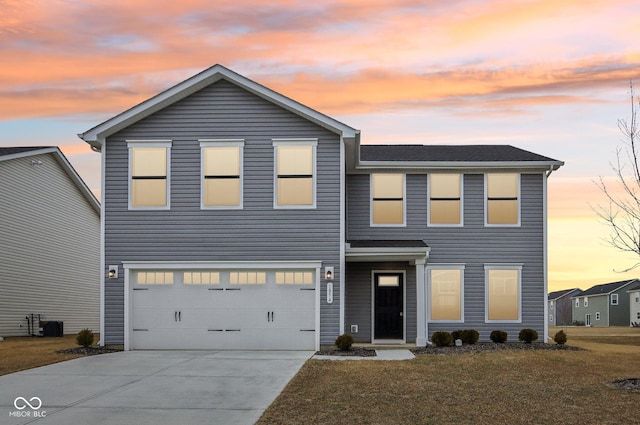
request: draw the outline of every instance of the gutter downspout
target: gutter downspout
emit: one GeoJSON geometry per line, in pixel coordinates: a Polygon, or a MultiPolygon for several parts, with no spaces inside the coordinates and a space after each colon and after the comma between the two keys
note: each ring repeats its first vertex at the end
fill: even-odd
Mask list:
{"type": "MultiPolygon", "coordinates": [[[[548,204],[547,199],[548,195],[547,186],[548,179],[554,170],[553,164],[545,174],[545,178],[543,184],[543,269],[544,277],[543,281],[544,289],[543,297],[544,301],[544,337],[543,341],[548,342],[550,338],[549,333],[549,328],[548,295],[548,227],[548,204]]],[[[555,303],[554,308],[555,310],[555,303]]]]}

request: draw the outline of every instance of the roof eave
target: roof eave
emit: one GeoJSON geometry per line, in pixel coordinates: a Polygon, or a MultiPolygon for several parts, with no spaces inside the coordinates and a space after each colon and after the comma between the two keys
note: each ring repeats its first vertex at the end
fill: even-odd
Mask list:
{"type": "Polygon", "coordinates": [[[408,261],[425,260],[429,257],[430,247],[378,247],[356,248],[347,247],[345,250],[345,258],[347,262],[359,262],[398,261],[408,261]]]}
{"type": "Polygon", "coordinates": [[[356,168],[360,170],[369,169],[467,169],[499,168],[508,169],[512,169],[516,168],[520,169],[555,170],[559,169],[565,163],[561,161],[360,161],[356,168]]]}

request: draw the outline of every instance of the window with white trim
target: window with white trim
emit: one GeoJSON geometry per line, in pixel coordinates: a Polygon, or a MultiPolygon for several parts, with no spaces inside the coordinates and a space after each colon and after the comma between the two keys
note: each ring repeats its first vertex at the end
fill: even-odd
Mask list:
{"type": "Polygon", "coordinates": [[[170,141],[128,141],[129,159],[129,209],[168,209],[170,204],[170,176],[169,172],[170,166],[170,141]]]}
{"type": "Polygon", "coordinates": [[[618,305],[618,294],[612,294],[611,297],[611,305],[618,305]]]}
{"type": "Polygon", "coordinates": [[[588,298],[586,297],[584,297],[584,307],[588,307],[588,298]]]}
{"type": "Polygon", "coordinates": [[[575,307],[580,307],[580,305],[579,298],[576,298],[575,301],[575,307]]]}
{"type": "Polygon", "coordinates": [[[515,173],[488,173],[486,176],[486,202],[485,219],[486,225],[510,226],[515,226],[520,224],[520,207],[519,203],[520,187],[520,175],[515,173]]]}
{"type": "Polygon", "coordinates": [[[640,319],[640,312],[637,312],[636,315],[637,319],[640,319]]]}
{"type": "Polygon", "coordinates": [[[487,323],[496,322],[517,323],[521,323],[521,265],[485,265],[485,319],[487,323]]]}
{"type": "Polygon", "coordinates": [[[172,285],[174,282],[174,273],[166,271],[135,271],[136,284],[141,285],[172,285]]]}
{"type": "Polygon", "coordinates": [[[243,178],[243,151],[244,141],[238,140],[201,140],[201,204],[203,209],[242,208],[243,178]]]}
{"type": "Polygon", "coordinates": [[[405,174],[396,173],[392,174],[380,173],[373,173],[371,176],[371,226],[404,226],[405,208],[405,174]]]}
{"type": "Polygon", "coordinates": [[[595,320],[598,321],[600,320],[600,312],[596,312],[595,315],[595,320]]]}
{"type": "Polygon", "coordinates": [[[277,208],[315,208],[316,204],[316,158],[317,140],[290,140],[278,139],[273,141],[275,164],[274,205],[277,208]]]}
{"type": "Polygon", "coordinates": [[[463,310],[464,290],[463,276],[464,270],[464,265],[439,265],[435,264],[427,267],[428,291],[428,296],[430,301],[429,316],[429,321],[434,322],[462,322],[464,318],[463,310]]]}
{"type": "Polygon", "coordinates": [[[429,174],[429,205],[428,209],[429,221],[429,225],[462,225],[462,181],[463,179],[461,174],[446,174],[429,174]]]}

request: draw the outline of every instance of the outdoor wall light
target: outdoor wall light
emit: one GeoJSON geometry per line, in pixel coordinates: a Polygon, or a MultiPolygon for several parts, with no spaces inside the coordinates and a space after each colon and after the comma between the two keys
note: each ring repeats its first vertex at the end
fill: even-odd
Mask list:
{"type": "Polygon", "coordinates": [[[107,275],[109,279],[117,279],[118,277],[118,266],[116,265],[110,265],[108,268],[108,275],[107,275]]]}
{"type": "Polygon", "coordinates": [[[333,280],[334,276],[334,268],[332,267],[325,267],[325,279],[329,281],[333,280]]]}

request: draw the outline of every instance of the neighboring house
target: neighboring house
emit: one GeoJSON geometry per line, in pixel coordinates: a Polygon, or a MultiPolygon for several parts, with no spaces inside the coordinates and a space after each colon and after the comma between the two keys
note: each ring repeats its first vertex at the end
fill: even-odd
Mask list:
{"type": "Polygon", "coordinates": [[[640,326],[640,281],[634,285],[630,287],[629,291],[630,315],[630,325],[635,326],[640,326]]]}
{"type": "Polygon", "coordinates": [[[547,177],[564,163],[510,146],[475,146],[359,145],[361,132],[277,93],[223,67],[217,65],[79,135],[102,155],[104,244],[102,261],[104,270],[102,324],[106,343],[124,343],[126,349],[164,348],[313,349],[332,344],[337,336],[348,331],[359,342],[425,344],[436,330],[477,329],[485,341],[493,329],[502,329],[513,335],[526,326],[546,335],[547,255],[546,241],[547,177]]]}
{"type": "Polygon", "coordinates": [[[37,334],[37,315],[46,320],[63,322],[64,333],[76,333],[85,327],[99,332],[100,279],[98,275],[100,263],[100,204],[65,157],[57,147],[5,147],[0,149],[0,336],[28,335],[29,324],[26,318],[34,314],[37,334]]]}
{"type": "Polygon", "coordinates": [[[571,297],[579,295],[582,291],[577,288],[572,289],[567,289],[553,292],[548,294],[548,320],[550,326],[560,326],[569,325],[573,322],[572,315],[572,301],[571,297]]]}
{"type": "Polygon", "coordinates": [[[573,321],[580,322],[584,322],[585,326],[596,326],[600,327],[615,326],[630,326],[630,316],[629,289],[635,288],[639,281],[638,279],[628,280],[596,285],[585,291],[572,297],[572,303],[573,307],[572,311],[573,321]]]}

